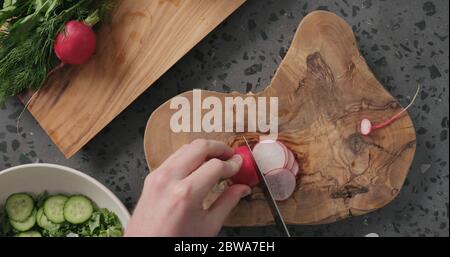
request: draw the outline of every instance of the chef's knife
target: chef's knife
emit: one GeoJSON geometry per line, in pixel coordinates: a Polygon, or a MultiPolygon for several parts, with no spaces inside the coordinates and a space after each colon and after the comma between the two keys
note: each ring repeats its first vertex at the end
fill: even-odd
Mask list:
{"type": "Polygon", "coordinates": [[[264,175],[261,171],[253,155],[252,149],[251,148],[246,138],[244,137],[243,137],[248,148],[251,153],[253,163],[255,164],[256,170],[260,181],[260,185],[263,191],[275,221],[275,223],[281,234],[286,237],[290,237],[290,234],[285,223],[281,213],[276,202],[273,197],[272,193],[268,185],[264,175]]]}

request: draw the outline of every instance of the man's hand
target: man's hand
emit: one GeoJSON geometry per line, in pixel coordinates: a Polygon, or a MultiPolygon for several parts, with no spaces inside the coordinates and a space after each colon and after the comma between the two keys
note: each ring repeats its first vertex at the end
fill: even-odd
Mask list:
{"type": "Polygon", "coordinates": [[[238,155],[233,155],[234,151],[223,142],[199,139],[181,147],[172,155],[157,169],[147,176],[141,197],[125,232],[125,236],[217,236],[227,216],[237,204],[241,198],[250,194],[251,190],[247,185],[232,185],[217,199],[209,209],[204,210],[202,203],[208,193],[220,179],[231,177],[238,172],[242,163],[242,158],[238,155]]]}

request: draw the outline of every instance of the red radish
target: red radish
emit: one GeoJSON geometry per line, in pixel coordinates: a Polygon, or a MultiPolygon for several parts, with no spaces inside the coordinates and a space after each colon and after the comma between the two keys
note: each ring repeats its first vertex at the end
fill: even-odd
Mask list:
{"type": "Polygon", "coordinates": [[[405,108],[390,118],[378,124],[372,124],[372,122],[367,118],[362,119],[360,123],[360,127],[359,129],[361,134],[365,136],[369,135],[371,133],[376,130],[383,128],[391,124],[399,118],[400,118],[402,114],[406,112],[412,105],[417,97],[420,90],[420,85],[419,85],[415,94],[409,105],[405,108]]]}
{"type": "Polygon", "coordinates": [[[297,161],[295,161],[293,167],[292,167],[291,171],[295,177],[296,176],[297,176],[299,172],[299,165],[297,161]]]}
{"type": "Polygon", "coordinates": [[[65,29],[58,34],[55,40],[54,49],[57,56],[61,61],[62,63],[67,64],[77,65],[82,64],[87,62],[94,53],[96,48],[96,36],[91,27],[87,25],[83,22],[77,21],[70,21],[65,24],[65,29]]]}
{"type": "Polygon", "coordinates": [[[272,194],[275,200],[280,201],[286,200],[291,196],[295,189],[296,181],[295,177],[291,171],[287,169],[278,169],[270,172],[265,175],[265,178],[272,194]]]}
{"type": "Polygon", "coordinates": [[[239,154],[242,157],[243,161],[241,168],[237,174],[232,177],[231,178],[232,182],[238,184],[245,184],[251,187],[255,186],[259,183],[259,179],[257,173],[253,160],[251,153],[247,146],[242,146],[235,149],[235,154],[239,154]]]}
{"type": "Polygon", "coordinates": [[[271,171],[277,169],[284,168],[287,162],[288,156],[286,151],[281,144],[275,141],[263,141],[257,144],[256,144],[253,150],[253,155],[255,160],[258,164],[260,169],[263,174],[266,174],[271,171]]]}

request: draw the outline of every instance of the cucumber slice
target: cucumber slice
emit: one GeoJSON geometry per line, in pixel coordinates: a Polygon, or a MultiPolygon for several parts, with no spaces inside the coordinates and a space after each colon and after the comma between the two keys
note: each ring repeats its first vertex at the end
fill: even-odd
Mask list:
{"type": "Polygon", "coordinates": [[[37,231],[26,231],[28,232],[23,232],[15,235],[15,237],[42,237],[41,233],[40,233],[37,231]]]}
{"type": "Polygon", "coordinates": [[[91,216],[93,212],[93,207],[92,203],[87,197],[80,195],[75,195],[70,197],[67,201],[64,206],[64,217],[69,223],[76,224],[80,224],[88,220],[91,216]]]}
{"type": "Polygon", "coordinates": [[[45,215],[48,219],[49,220],[54,223],[61,223],[65,221],[64,215],[63,213],[64,209],[64,205],[68,199],[69,198],[63,195],[56,195],[50,197],[45,201],[43,209],[45,215]]]}
{"type": "Polygon", "coordinates": [[[37,211],[36,218],[36,222],[38,225],[40,227],[44,229],[48,229],[56,224],[54,224],[54,223],[49,220],[48,219],[45,214],[43,208],[41,208],[37,211]]]}
{"type": "Polygon", "coordinates": [[[35,225],[36,221],[36,212],[35,209],[32,213],[25,221],[21,222],[15,221],[11,219],[9,221],[13,228],[21,232],[22,232],[26,231],[30,229],[35,225]]]}
{"type": "Polygon", "coordinates": [[[34,203],[33,199],[29,194],[23,193],[18,193],[10,195],[6,201],[5,208],[9,218],[15,221],[22,222],[26,220],[27,220],[32,213],[34,207],[34,203]]]}

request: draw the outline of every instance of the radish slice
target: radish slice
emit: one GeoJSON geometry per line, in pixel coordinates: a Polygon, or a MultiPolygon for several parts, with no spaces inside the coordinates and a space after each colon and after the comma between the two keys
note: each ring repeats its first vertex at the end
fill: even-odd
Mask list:
{"type": "Polygon", "coordinates": [[[288,150],[288,162],[286,166],[284,168],[291,170],[292,170],[293,166],[294,166],[295,158],[295,157],[292,151],[288,150]]]}
{"type": "Polygon", "coordinates": [[[295,177],[291,171],[285,168],[281,169],[274,170],[265,175],[265,178],[275,200],[282,201],[287,199],[293,194],[296,185],[296,181],[295,177]]]}
{"type": "Polygon", "coordinates": [[[259,142],[260,143],[274,143],[278,141],[273,140],[264,140],[259,142]]]}
{"type": "Polygon", "coordinates": [[[275,141],[282,146],[285,152],[285,154],[286,160],[284,165],[283,168],[286,168],[288,166],[289,160],[289,154],[290,150],[282,143],[278,141],[275,141]]]}
{"type": "Polygon", "coordinates": [[[372,129],[372,125],[370,120],[368,119],[364,119],[361,121],[360,128],[360,133],[363,135],[369,135],[371,133],[372,129]]]}
{"type": "Polygon", "coordinates": [[[297,177],[299,170],[299,165],[297,161],[295,161],[293,166],[291,170],[291,171],[295,177],[296,175],[297,177]]]}
{"type": "Polygon", "coordinates": [[[286,150],[284,149],[282,145],[276,142],[269,142],[265,143],[264,141],[255,145],[254,149],[252,151],[256,162],[257,162],[262,173],[266,174],[272,170],[284,168],[287,162],[287,158],[288,158],[286,150]]]}

